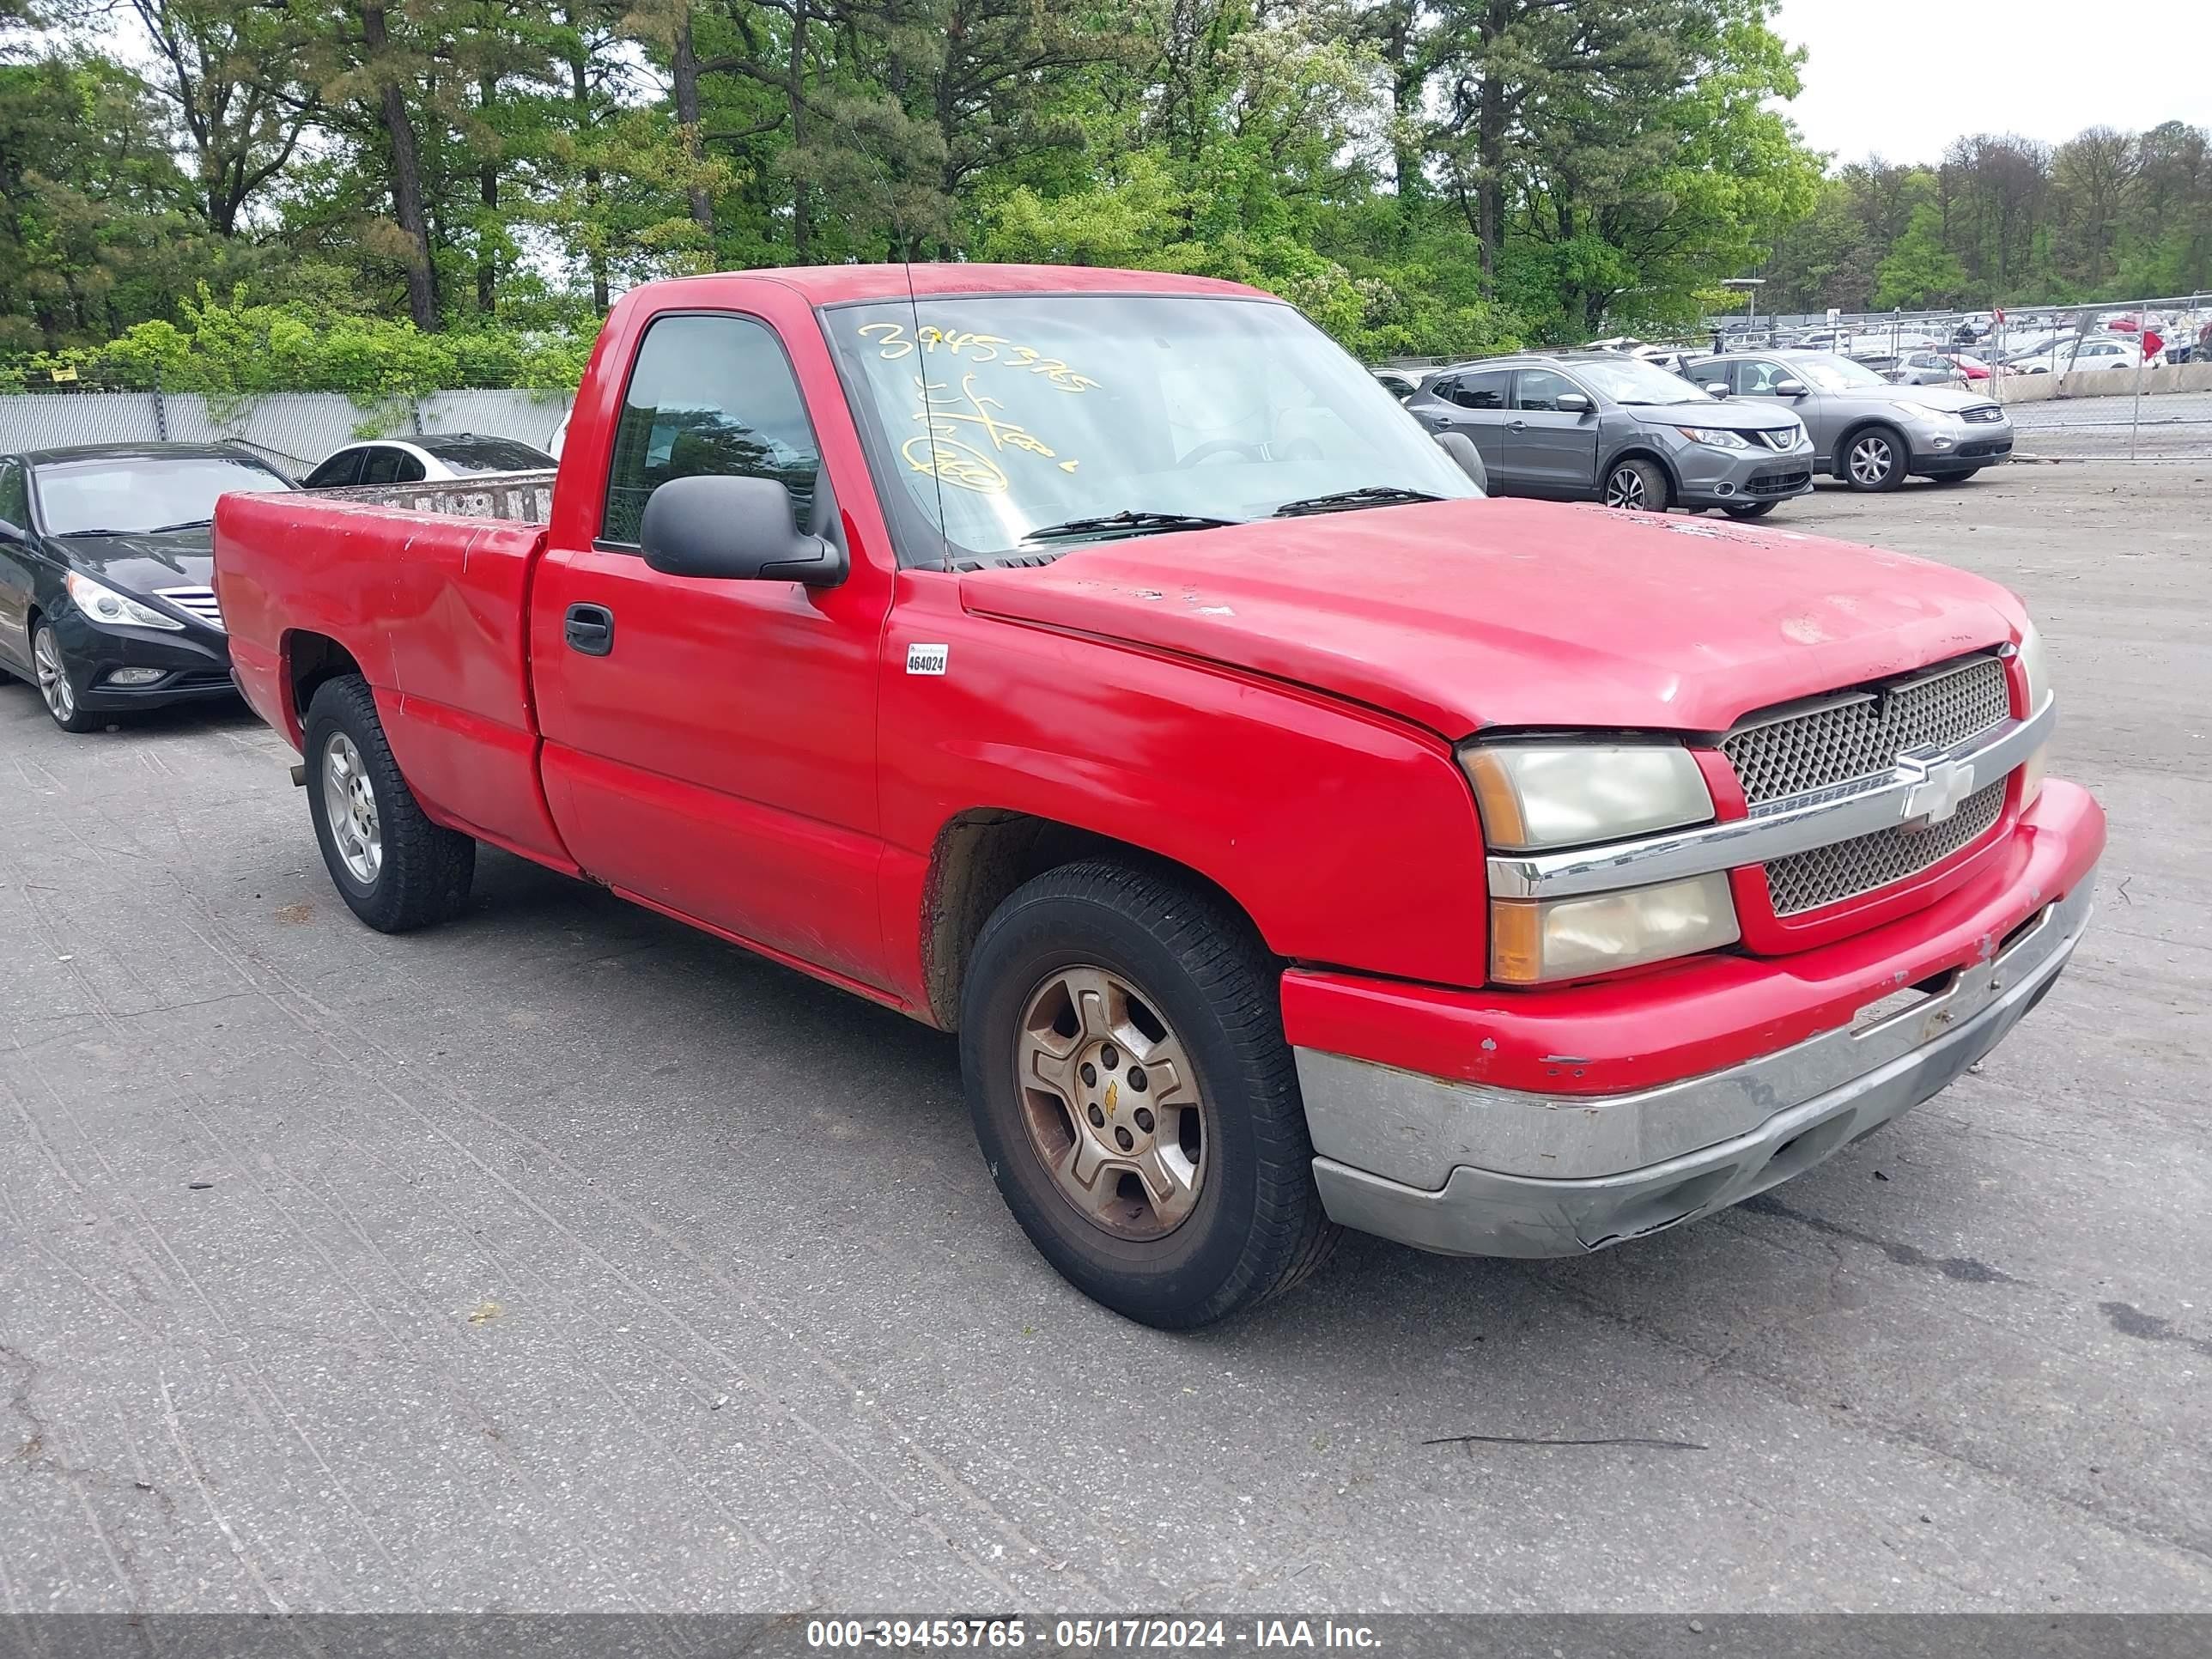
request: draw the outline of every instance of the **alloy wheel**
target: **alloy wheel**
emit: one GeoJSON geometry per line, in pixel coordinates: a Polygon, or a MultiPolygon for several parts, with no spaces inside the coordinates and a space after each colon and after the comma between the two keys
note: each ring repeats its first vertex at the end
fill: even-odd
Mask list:
{"type": "Polygon", "coordinates": [[[1197,1205],[1206,1175],[1210,1124],[1189,1052],[1152,1001],[1133,982],[1105,969],[1085,965],[1054,970],[1030,993],[1018,1027],[1014,1059],[1024,1123],[1034,1150],[1063,1198],[1088,1220],[1115,1237],[1140,1241],[1164,1237],[1188,1219],[1197,1205]]]}
{"type": "Polygon", "coordinates": [[[76,708],[74,690],[51,629],[40,628],[33,647],[37,684],[48,709],[58,721],[66,722],[75,718],[76,708]]]}
{"type": "Polygon", "coordinates": [[[1641,510],[1646,504],[1646,494],[1643,477],[1634,468],[1622,467],[1614,471],[1608,479],[1604,495],[1604,504],[1609,507],[1641,510]]]}
{"type": "Polygon", "coordinates": [[[1869,434],[1854,441],[1848,458],[1848,465],[1852,482],[1863,487],[1878,486],[1887,479],[1894,464],[1894,454],[1891,443],[1878,434],[1869,434]]]}
{"type": "Polygon", "coordinates": [[[383,864],[383,847],[374,793],[357,746],[343,732],[332,734],[324,751],[322,785],[324,805],[332,839],[348,872],[364,886],[374,886],[383,864]]]}

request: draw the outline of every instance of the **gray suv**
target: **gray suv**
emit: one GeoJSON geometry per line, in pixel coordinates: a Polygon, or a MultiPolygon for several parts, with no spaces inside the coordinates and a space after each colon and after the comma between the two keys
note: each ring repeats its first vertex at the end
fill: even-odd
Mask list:
{"type": "Polygon", "coordinates": [[[2002,406],[1983,393],[1944,386],[1895,385],[1850,358],[1820,351],[1779,350],[1704,357],[1692,362],[1683,373],[1712,394],[1789,410],[1800,416],[1813,436],[1819,469],[1863,491],[1894,489],[1910,474],[1956,483],[2010,455],[2014,433],[2002,406]]]}
{"type": "Polygon", "coordinates": [[[1603,501],[1609,506],[1649,509],[1718,507],[1737,519],[1761,517],[1782,501],[1811,490],[1814,452],[1802,424],[1791,411],[1779,407],[1716,402],[1687,380],[1633,357],[1609,351],[1498,358],[1427,373],[1404,404],[1432,433],[1462,433],[1482,454],[1491,494],[1603,501]]]}

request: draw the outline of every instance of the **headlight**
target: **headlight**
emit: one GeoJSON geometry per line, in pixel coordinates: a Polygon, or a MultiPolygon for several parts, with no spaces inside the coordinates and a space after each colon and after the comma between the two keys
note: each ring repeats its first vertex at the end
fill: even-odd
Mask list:
{"type": "Polygon", "coordinates": [[[88,618],[99,624],[182,631],[183,623],[73,571],[66,575],[65,583],[70,598],[88,618]]]}
{"type": "Polygon", "coordinates": [[[1677,427],[1676,430],[1691,441],[1717,448],[1741,450],[1750,447],[1741,434],[1733,430],[1698,427],[1677,427]]]}
{"type": "Polygon", "coordinates": [[[1678,881],[1616,892],[1548,901],[1500,900],[1492,904],[1491,970],[1493,979],[1507,984],[1527,984],[1598,974],[1709,950],[1735,942],[1740,936],[1727,877],[1717,872],[1678,881]]]}
{"type": "MultiPolygon", "coordinates": [[[[2051,690],[2049,665],[2042,636],[2032,620],[2025,623],[2016,652],[2027,695],[2026,708],[2030,714],[2040,708],[2051,690]]],[[[2039,797],[2045,778],[2048,744],[2038,748],[2020,767],[2021,783],[2021,807],[2023,811],[2039,797]]]]}
{"type": "Polygon", "coordinates": [[[1462,750],[1461,760],[1474,785],[1487,842],[1492,850],[1522,852],[1584,845],[1705,822],[1715,815],[1711,799],[1692,756],[1676,744],[1479,744],[1462,750]]]}

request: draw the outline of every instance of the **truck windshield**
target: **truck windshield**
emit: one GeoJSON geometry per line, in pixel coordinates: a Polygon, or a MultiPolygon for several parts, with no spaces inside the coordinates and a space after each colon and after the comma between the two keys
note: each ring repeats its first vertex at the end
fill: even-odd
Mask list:
{"type": "Polygon", "coordinates": [[[1083,539],[1265,519],[1288,505],[1364,492],[1337,504],[1347,509],[1397,500],[1473,497],[1481,493],[1382,385],[1289,306],[1261,301],[1169,295],[1008,295],[836,307],[823,316],[849,382],[865,389],[879,477],[902,480],[902,520],[924,523],[958,560],[1026,556],[1083,539]]]}

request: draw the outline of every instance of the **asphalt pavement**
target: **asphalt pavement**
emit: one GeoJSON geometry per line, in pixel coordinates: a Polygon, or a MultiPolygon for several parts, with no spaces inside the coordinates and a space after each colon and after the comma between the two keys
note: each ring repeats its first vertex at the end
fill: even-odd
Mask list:
{"type": "Polygon", "coordinates": [[[2205,467],[2022,467],[1869,500],[1826,489],[1765,523],[1881,542],[1999,576],[2027,595],[2048,631],[2064,712],[2053,770],[2087,782],[2112,815],[2093,931],[2059,988],[1980,1070],[1888,1131],[1748,1207],[1578,1262],[1447,1261],[1358,1238],[1302,1293],[1195,1337],[1155,1334],[1104,1314],[1054,1278],[1005,1214],[969,1138],[952,1041],[577,884],[490,854],[463,921],[403,939],[360,927],[330,889],[280,742],[241,712],[177,711],[88,738],[58,733],[24,686],[0,687],[0,1609],[568,1609],[2212,1610],[2212,884],[2205,467]]]}

